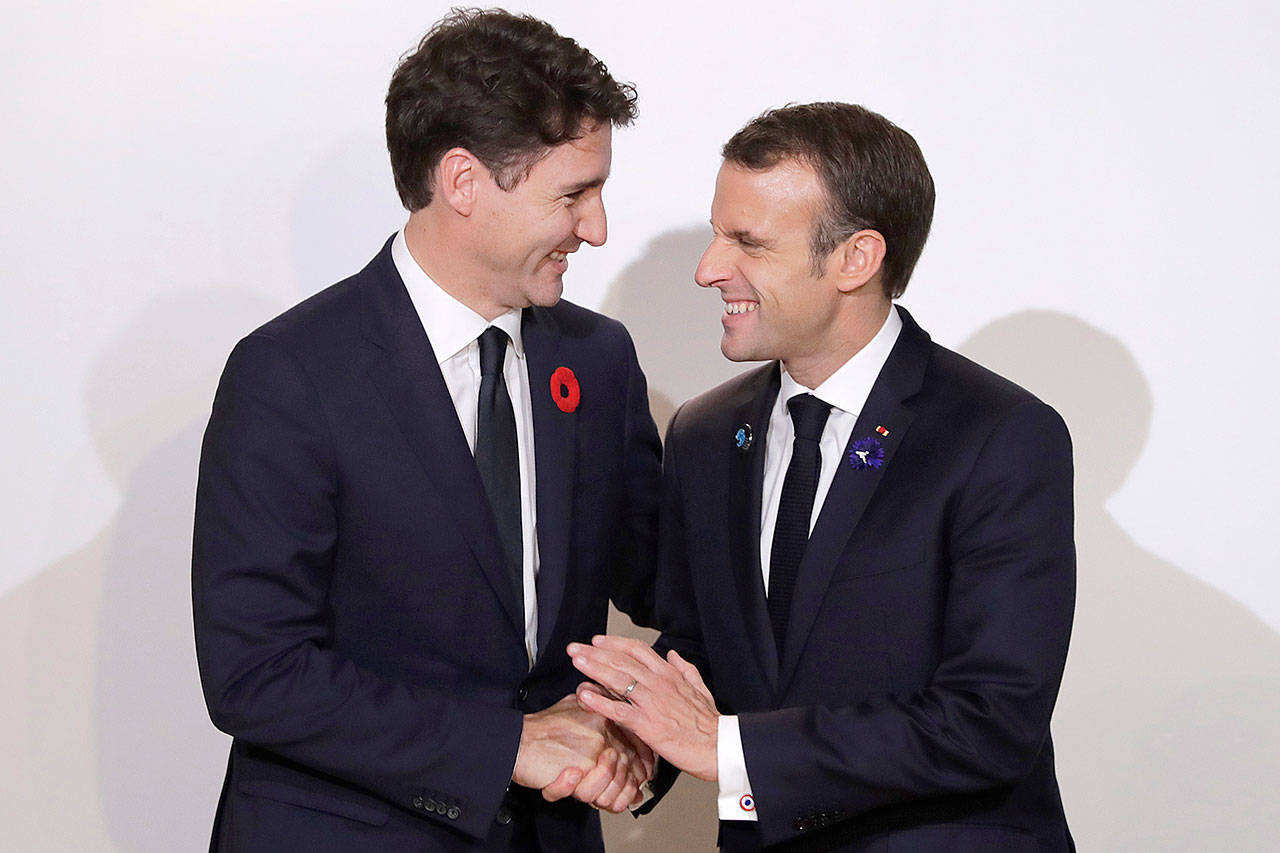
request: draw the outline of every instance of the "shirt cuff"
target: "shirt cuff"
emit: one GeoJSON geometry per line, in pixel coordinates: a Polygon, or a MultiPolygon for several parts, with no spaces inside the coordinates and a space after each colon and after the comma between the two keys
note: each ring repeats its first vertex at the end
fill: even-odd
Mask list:
{"type": "Polygon", "coordinates": [[[738,717],[733,715],[724,715],[719,718],[717,736],[717,766],[719,791],[717,802],[719,820],[756,821],[755,805],[746,768],[738,717]]]}

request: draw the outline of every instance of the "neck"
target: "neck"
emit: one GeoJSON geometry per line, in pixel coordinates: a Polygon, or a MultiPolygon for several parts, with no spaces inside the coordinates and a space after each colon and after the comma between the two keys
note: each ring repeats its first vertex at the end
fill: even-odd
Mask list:
{"type": "Polygon", "coordinates": [[[457,214],[435,203],[412,213],[404,228],[407,247],[414,260],[437,286],[490,322],[510,309],[494,300],[488,289],[486,273],[465,248],[468,244],[466,237],[451,219],[457,214]]]}
{"type": "Polygon", "coordinates": [[[829,335],[823,336],[823,342],[811,352],[805,352],[792,357],[782,359],[782,365],[797,382],[810,389],[816,389],[870,342],[884,325],[892,305],[890,300],[877,296],[873,305],[861,306],[843,321],[834,324],[829,335]]]}

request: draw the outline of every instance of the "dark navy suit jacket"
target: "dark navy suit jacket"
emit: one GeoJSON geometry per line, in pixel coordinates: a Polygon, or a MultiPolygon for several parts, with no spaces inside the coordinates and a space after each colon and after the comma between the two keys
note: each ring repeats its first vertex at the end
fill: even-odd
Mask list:
{"type": "Polygon", "coordinates": [[[197,650],[206,701],[214,724],[235,737],[212,840],[215,850],[362,851],[504,849],[518,827],[537,834],[545,851],[601,849],[599,818],[586,805],[507,794],[525,713],[545,708],[573,690],[581,679],[566,658],[565,645],[605,631],[608,599],[643,623],[650,617],[661,452],[631,340],[619,323],[567,303],[524,311],[522,332],[532,395],[540,572],[537,582],[540,656],[530,672],[517,593],[504,567],[498,531],[435,356],[391,259],[390,242],[362,272],[318,294],[252,333],[237,345],[223,373],[203,445],[195,519],[193,590],[197,650]],[[561,365],[573,371],[582,391],[576,411],[563,412],[552,397],[551,374],[561,365]]]}
{"type": "Polygon", "coordinates": [[[766,428],[780,382],[777,363],[758,368],[685,404],[673,419],[667,439],[657,606],[664,633],[661,642],[701,662],[722,711],[739,715],[746,764],[756,802],[758,824],[724,822],[720,839],[727,850],[760,848],[866,851],[1060,851],[1072,849],[1055,778],[1049,724],[1067,651],[1074,601],[1072,470],[1070,438],[1060,416],[1029,393],[937,344],[902,310],[904,327],[856,425],[846,454],[816,521],[799,573],[782,661],[777,658],[760,570],[760,505],[766,428]],[[735,445],[734,434],[749,423],[755,439],[745,452],[735,445]]]}

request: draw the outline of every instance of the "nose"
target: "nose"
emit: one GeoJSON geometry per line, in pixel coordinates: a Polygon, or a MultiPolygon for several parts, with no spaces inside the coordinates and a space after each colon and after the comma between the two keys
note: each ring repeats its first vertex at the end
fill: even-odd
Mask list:
{"type": "Polygon", "coordinates": [[[574,231],[575,235],[583,241],[593,246],[598,247],[604,244],[607,238],[607,219],[602,198],[598,196],[582,206],[574,231]]]}
{"type": "Polygon", "coordinates": [[[695,271],[694,280],[701,287],[716,287],[730,277],[729,265],[725,260],[724,253],[719,250],[717,241],[714,237],[702,255],[695,271]]]}

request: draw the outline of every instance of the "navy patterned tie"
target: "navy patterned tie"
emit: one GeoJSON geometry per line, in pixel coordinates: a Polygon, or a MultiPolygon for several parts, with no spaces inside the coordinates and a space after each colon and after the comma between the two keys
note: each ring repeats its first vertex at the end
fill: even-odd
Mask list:
{"type": "Polygon", "coordinates": [[[768,588],[768,609],[780,661],[783,656],[787,627],[799,565],[803,557],[809,536],[810,523],[821,461],[819,442],[830,411],[830,406],[807,392],[791,398],[787,404],[794,426],[795,435],[791,459],[785,475],[779,503],[770,560],[770,574],[768,588]]]}
{"type": "Polygon", "coordinates": [[[496,521],[509,571],[517,594],[517,602],[523,602],[523,557],[519,460],[514,410],[502,371],[508,336],[501,328],[490,326],[479,338],[481,374],[475,458],[489,503],[496,521]]]}

